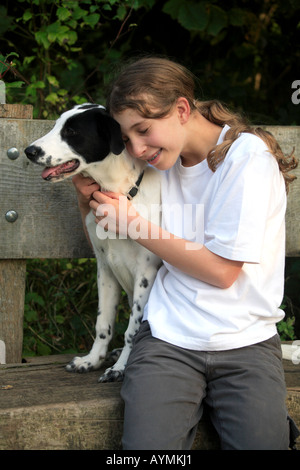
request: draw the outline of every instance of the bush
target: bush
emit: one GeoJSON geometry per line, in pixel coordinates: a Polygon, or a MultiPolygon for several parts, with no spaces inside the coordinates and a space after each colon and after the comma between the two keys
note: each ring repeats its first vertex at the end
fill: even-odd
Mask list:
{"type": "Polygon", "coordinates": [[[73,0],[5,0],[0,4],[0,33],[1,37],[0,64],[0,76],[5,74],[8,90],[7,102],[34,105],[34,118],[56,118],[64,109],[86,101],[105,103],[106,87],[111,82],[111,75],[123,59],[127,59],[140,53],[163,54],[179,60],[196,74],[200,82],[199,97],[220,99],[246,113],[255,123],[292,125],[299,123],[299,113],[296,105],[292,103],[292,83],[299,78],[296,73],[300,61],[298,44],[299,18],[300,3],[296,0],[243,0],[242,5],[234,0],[187,0],[73,0]]]}
{"type": "MultiPolygon", "coordinates": [[[[35,259],[27,261],[27,271],[24,318],[24,339],[23,352],[24,356],[66,353],[83,353],[89,351],[93,343],[98,304],[96,265],[96,259],[81,259],[41,260],[35,259]]],[[[128,322],[129,312],[126,296],[123,291],[118,311],[114,337],[110,345],[111,349],[123,346],[123,336],[128,322]]]]}

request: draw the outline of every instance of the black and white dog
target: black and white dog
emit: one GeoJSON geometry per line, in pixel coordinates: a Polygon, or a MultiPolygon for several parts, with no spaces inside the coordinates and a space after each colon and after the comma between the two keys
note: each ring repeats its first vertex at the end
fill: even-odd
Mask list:
{"type": "MultiPolygon", "coordinates": [[[[64,113],[57,121],[54,127],[48,134],[32,143],[24,152],[30,160],[45,167],[42,176],[45,180],[55,182],[81,173],[94,179],[103,190],[120,193],[132,200],[132,205],[144,209],[146,214],[156,225],[160,225],[160,173],[145,162],[131,157],[126,150],[122,138],[119,124],[106,112],[103,106],[86,103],[64,113]]],[[[89,354],[83,357],[75,357],[67,366],[67,370],[83,372],[99,368],[106,357],[109,343],[112,337],[117,307],[122,287],[127,294],[132,312],[126,332],[124,347],[116,363],[99,378],[101,382],[122,380],[124,370],[132,345],[132,339],[139,328],[144,307],[161,261],[159,258],[129,238],[111,238],[95,221],[91,211],[86,218],[86,225],[97,260],[98,293],[99,299],[95,341],[89,354]]]]}

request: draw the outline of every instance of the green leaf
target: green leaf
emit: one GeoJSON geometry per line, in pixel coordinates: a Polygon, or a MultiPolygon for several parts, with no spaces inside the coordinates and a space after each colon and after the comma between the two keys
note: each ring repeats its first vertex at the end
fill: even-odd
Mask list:
{"type": "Polygon", "coordinates": [[[56,77],[55,76],[51,76],[49,75],[48,74],[47,79],[50,85],[57,87],[59,86],[59,83],[56,77]]]}
{"type": "Polygon", "coordinates": [[[34,292],[30,292],[25,295],[25,303],[28,304],[29,302],[33,302],[36,303],[41,306],[45,306],[45,302],[43,298],[38,293],[34,292]]]}
{"type": "Polygon", "coordinates": [[[117,19],[121,21],[125,18],[127,10],[125,6],[124,5],[120,5],[117,10],[117,14],[115,15],[114,19],[117,19]]]}
{"type": "Polygon", "coordinates": [[[30,63],[36,59],[36,56],[26,56],[28,57],[24,57],[23,65],[30,65],[30,63]]]}
{"type": "Polygon", "coordinates": [[[87,11],[82,9],[78,6],[74,9],[74,10],[72,14],[73,19],[78,20],[79,20],[85,17],[88,13],[87,11]]]}
{"type": "Polygon", "coordinates": [[[189,2],[185,2],[180,8],[178,18],[179,23],[186,29],[190,31],[202,31],[206,28],[208,21],[208,14],[206,10],[206,6],[204,2],[199,3],[189,2]]]}
{"type": "Polygon", "coordinates": [[[13,23],[14,21],[14,17],[8,16],[6,7],[0,5],[0,35],[3,36],[5,32],[11,29],[14,29],[13,23]]]}
{"type": "Polygon", "coordinates": [[[42,45],[46,50],[49,49],[51,43],[50,42],[48,38],[48,35],[46,31],[41,30],[36,33],[35,34],[35,38],[38,44],[42,45]]]}
{"type": "Polygon", "coordinates": [[[68,45],[72,45],[76,43],[78,38],[77,33],[74,31],[69,31],[67,35],[63,40],[62,43],[67,43],[68,45]]]}
{"type": "Polygon", "coordinates": [[[16,81],[14,82],[6,83],[6,87],[7,89],[10,88],[20,88],[26,83],[22,81],[16,81]]]}
{"type": "Polygon", "coordinates": [[[25,22],[29,21],[32,17],[33,16],[31,11],[30,10],[26,10],[23,15],[23,19],[25,22]]]}
{"type": "Polygon", "coordinates": [[[51,103],[52,105],[56,105],[59,101],[59,97],[58,97],[57,93],[53,93],[55,92],[51,93],[45,98],[45,101],[51,103]]]}
{"type": "Polygon", "coordinates": [[[68,93],[69,92],[65,89],[59,89],[57,92],[58,95],[62,97],[66,96],[68,93]]]}
{"type": "Polygon", "coordinates": [[[61,315],[56,315],[55,319],[58,324],[63,324],[65,320],[65,319],[66,318],[61,315]]]}
{"type": "Polygon", "coordinates": [[[65,25],[60,25],[62,24],[58,21],[47,27],[48,39],[51,42],[55,42],[57,41],[61,43],[65,39],[66,35],[66,34],[69,30],[69,27],[65,25]]]}
{"type": "Polygon", "coordinates": [[[57,16],[60,21],[64,21],[71,16],[71,11],[68,9],[64,7],[59,7],[56,12],[57,16]]]}
{"type": "Polygon", "coordinates": [[[208,33],[214,35],[212,36],[216,36],[221,30],[227,26],[227,16],[226,12],[219,7],[214,5],[210,5],[210,15],[207,30],[208,33]]]}
{"type": "Polygon", "coordinates": [[[164,6],[162,10],[162,11],[170,16],[173,20],[177,20],[179,15],[180,8],[182,7],[182,0],[169,0],[164,6]]]}
{"type": "Polygon", "coordinates": [[[70,28],[75,30],[77,28],[77,24],[78,24],[76,20],[72,18],[70,19],[65,23],[70,27],[70,28]]]}
{"type": "Polygon", "coordinates": [[[36,89],[44,89],[45,87],[45,83],[43,81],[37,80],[39,81],[36,81],[30,84],[30,87],[36,89]]]}
{"type": "Polygon", "coordinates": [[[84,20],[86,24],[88,24],[91,28],[95,27],[95,25],[99,22],[100,16],[98,13],[96,13],[86,16],[84,20]]]}
{"type": "Polygon", "coordinates": [[[31,309],[26,309],[25,307],[24,312],[24,318],[28,323],[37,322],[38,320],[38,316],[37,312],[31,309]]]}
{"type": "Polygon", "coordinates": [[[38,355],[42,356],[46,356],[51,354],[51,348],[45,344],[39,341],[37,341],[37,349],[38,355]]]}

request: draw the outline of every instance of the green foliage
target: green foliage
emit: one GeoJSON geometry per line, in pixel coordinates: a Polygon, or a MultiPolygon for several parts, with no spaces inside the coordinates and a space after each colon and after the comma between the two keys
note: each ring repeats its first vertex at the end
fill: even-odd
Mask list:
{"type": "MultiPolygon", "coordinates": [[[[56,354],[61,353],[78,353],[88,351],[92,346],[98,307],[98,297],[96,281],[96,259],[60,260],[36,260],[27,261],[27,272],[24,319],[24,333],[23,356],[56,354]]],[[[125,293],[123,292],[118,311],[114,337],[110,345],[111,349],[122,346],[124,340],[123,336],[128,323],[128,319],[130,314],[125,293]]]]}
{"type": "Polygon", "coordinates": [[[300,338],[300,292],[299,288],[300,282],[300,258],[287,258],[286,261],[285,287],[284,308],[286,315],[285,319],[283,320],[282,331],[286,336],[285,340],[286,339],[292,340],[300,338]]]}
{"type": "Polygon", "coordinates": [[[293,318],[288,318],[278,323],[277,328],[279,334],[282,341],[290,341],[295,339],[294,328],[295,320],[294,316],[293,318]]]}
{"type": "MultiPolygon", "coordinates": [[[[7,46],[18,52],[14,61],[12,71],[15,77],[22,78],[18,83],[23,83],[22,91],[16,92],[8,89],[8,101],[15,101],[26,104],[30,103],[34,105],[34,117],[55,118],[67,107],[90,100],[97,101],[103,101],[103,89],[93,87],[93,98],[91,97],[89,87],[86,83],[85,75],[87,70],[91,70],[92,75],[99,73],[98,66],[101,70],[101,74],[106,73],[111,60],[118,60],[120,54],[112,48],[118,29],[130,11],[141,7],[151,5],[152,1],[142,0],[138,2],[111,0],[84,0],[80,2],[71,0],[19,0],[13,4],[9,2],[6,9],[1,7],[7,23],[3,22],[2,29],[7,39],[7,46]],[[107,27],[117,24],[111,33],[107,33],[107,27]],[[93,43],[97,43],[97,53],[93,54],[93,43]],[[13,16],[8,15],[9,10],[13,16]]],[[[7,58],[4,54],[0,58],[1,62],[7,62],[7,58]]]]}
{"type": "Polygon", "coordinates": [[[298,43],[300,3],[295,0],[229,0],[225,2],[221,0],[83,0],[17,0],[13,2],[6,0],[0,7],[0,61],[5,62],[9,71],[4,78],[8,84],[17,83],[13,89],[9,84],[7,101],[34,105],[34,118],[56,118],[64,109],[86,101],[105,103],[106,88],[120,62],[140,53],[163,54],[175,58],[189,67],[199,78],[201,85],[200,98],[217,98],[247,113],[255,123],[280,124],[299,124],[299,110],[291,101],[291,84],[299,75],[300,53],[298,43]]]}

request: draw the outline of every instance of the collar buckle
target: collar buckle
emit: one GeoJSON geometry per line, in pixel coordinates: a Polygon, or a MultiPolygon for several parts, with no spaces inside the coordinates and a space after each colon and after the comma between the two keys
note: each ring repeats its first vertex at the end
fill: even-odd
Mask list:
{"type": "Polygon", "coordinates": [[[135,184],[130,190],[127,195],[127,199],[130,200],[131,200],[135,197],[138,192],[139,188],[140,185],[144,175],[144,171],[143,170],[135,184]]]}

